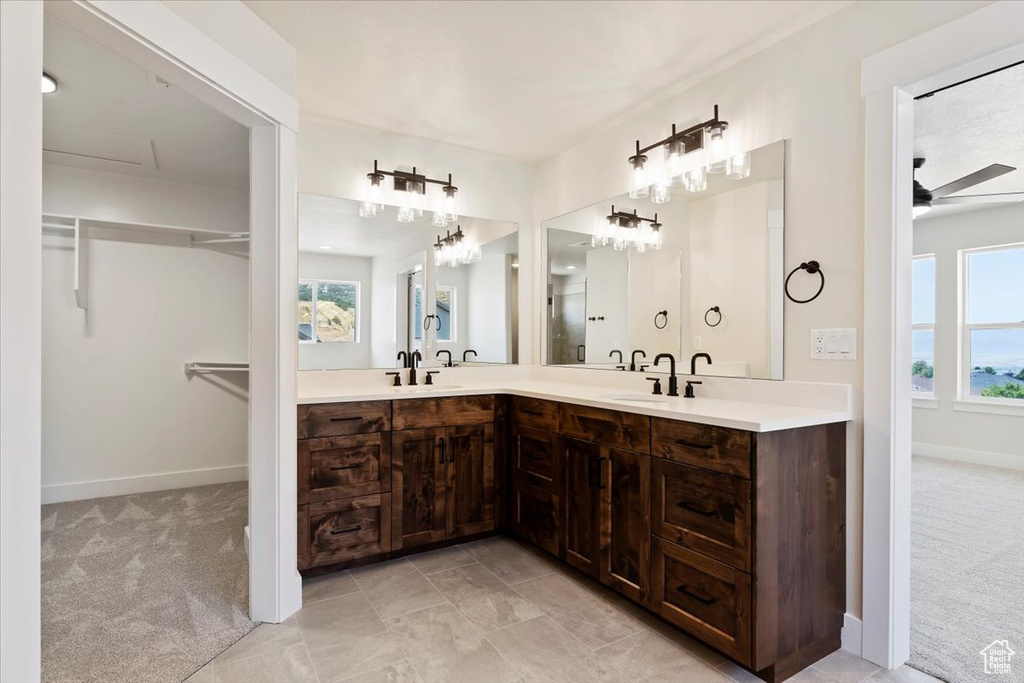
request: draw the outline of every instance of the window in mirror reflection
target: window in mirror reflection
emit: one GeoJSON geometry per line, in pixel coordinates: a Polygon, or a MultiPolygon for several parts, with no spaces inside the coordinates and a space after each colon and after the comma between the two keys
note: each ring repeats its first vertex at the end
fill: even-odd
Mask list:
{"type": "Polygon", "coordinates": [[[298,284],[298,340],[303,343],[319,343],[358,342],[358,322],[359,282],[304,280],[298,284]]]}
{"type": "MultiPolygon", "coordinates": [[[[436,293],[436,316],[440,323],[435,323],[436,339],[440,342],[456,342],[456,325],[455,321],[456,291],[455,286],[438,286],[436,293]]],[[[426,324],[422,306],[422,286],[416,284],[414,298],[415,318],[426,324]]],[[[415,334],[415,340],[421,340],[423,333],[423,325],[418,325],[415,334]]]]}

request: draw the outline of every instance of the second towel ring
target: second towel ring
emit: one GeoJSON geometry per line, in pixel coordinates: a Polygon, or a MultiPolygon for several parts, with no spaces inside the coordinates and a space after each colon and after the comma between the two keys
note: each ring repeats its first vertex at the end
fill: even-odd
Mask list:
{"type": "Polygon", "coordinates": [[[714,327],[719,325],[722,321],[722,314],[719,306],[713,306],[706,311],[704,315],[704,319],[706,324],[710,327],[714,327]],[[717,313],[718,317],[716,322],[712,323],[708,320],[708,316],[712,313],[717,313]]]}
{"type": "Polygon", "coordinates": [[[663,310],[655,314],[654,320],[654,324],[657,329],[665,329],[668,324],[668,310],[663,310]],[[659,318],[663,318],[661,317],[665,318],[663,324],[659,324],[659,318]]]}
{"type": "Polygon", "coordinates": [[[791,271],[786,278],[784,285],[785,296],[795,303],[800,304],[804,304],[814,301],[822,292],[825,285],[825,278],[823,272],[820,268],[820,264],[814,260],[802,263],[791,271]],[[788,289],[790,279],[798,270],[804,270],[809,274],[818,274],[820,278],[820,285],[816,293],[807,299],[799,300],[793,297],[790,293],[788,289]]]}

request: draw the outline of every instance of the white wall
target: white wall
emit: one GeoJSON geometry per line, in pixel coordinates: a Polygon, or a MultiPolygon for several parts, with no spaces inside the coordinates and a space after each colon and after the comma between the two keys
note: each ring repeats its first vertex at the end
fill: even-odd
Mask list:
{"type": "MultiPolygon", "coordinates": [[[[786,271],[808,259],[818,259],[829,281],[821,298],[808,305],[785,304],[785,379],[848,383],[859,393],[863,372],[860,362],[816,361],[809,360],[809,329],[820,327],[860,327],[863,320],[863,188],[864,184],[863,103],[860,93],[860,62],[867,56],[989,3],[984,2],[888,3],[856,3],[630,119],[605,128],[592,137],[542,164],[536,179],[534,214],[539,222],[627,191],[630,171],[626,160],[638,137],[644,143],[665,137],[672,123],[687,125],[708,119],[716,102],[730,125],[728,137],[737,148],[752,149],[783,139],[792,141],[787,148],[786,191],[786,271]]],[[[847,611],[858,616],[861,608],[862,432],[859,397],[848,433],[847,500],[847,611]]]]}
{"type": "Polygon", "coordinates": [[[958,250],[1012,243],[1024,241],[1024,204],[1004,206],[914,221],[914,254],[934,254],[936,261],[936,310],[935,407],[915,407],[913,411],[913,431],[914,453],[983,463],[991,465],[1024,469],[1024,450],[1021,445],[1024,432],[1024,415],[988,414],[955,410],[959,351],[959,275],[958,250]]]}
{"type": "MultiPolygon", "coordinates": [[[[89,241],[89,309],[77,309],[72,283],[74,249],[70,237],[49,235],[44,238],[42,304],[43,321],[42,460],[43,503],[246,479],[248,451],[248,384],[245,375],[187,377],[182,369],[188,361],[247,362],[249,261],[243,256],[178,246],[97,239],[89,241]]],[[[248,193],[63,167],[43,166],[43,211],[103,218],[235,230],[247,229],[248,193]]]]}
{"type": "Polygon", "coordinates": [[[511,291],[512,267],[512,255],[517,253],[518,233],[484,246],[480,261],[463,267],[466,271],[466,280],[468,300],[466,304],[467,324],[465,346],[476,350],[478,355],[473,359],[482,362],[507,363],[512,361],[513,297],[511,291]]]}
{"type": "Polygon", "coordinates": [[[370,367],[372,342],[372,291],[371,270],[372,258],[299,252],[299,279],[308,279],[358,281],[360,285],[357,322],[358,343],[300,343],[298,350],[298,370],[360,368],[370,367]]]}

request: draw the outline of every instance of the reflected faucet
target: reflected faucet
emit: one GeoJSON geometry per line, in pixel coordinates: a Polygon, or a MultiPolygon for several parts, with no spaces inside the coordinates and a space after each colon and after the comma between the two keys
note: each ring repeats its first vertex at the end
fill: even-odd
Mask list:
{"type": "Polygon", "coordinates": [[[646,353],[641,349],[635,349],[631,354],[631,363],[629,368],[631,372],[637,370],[636,356],[638,353],[644,358],[646,358],[646,353]]]}
{"type": "Polygon", "coordinates": [[[612,358],[616,354],[618,354],[618,363],[624,363],[622,351],[618,349],[613,349],[609,354],[609,358],[612,358]]]}
{"type": "Polygon", "coordinates": [[[463,362],[467,362],[468,361],[467,354],[472,353],[475,358],[477,356],[477,352],[475,350],[471,349],[466,349],[463,353],[463,359],[462,357],[463,362]]]}
{"type": "Polygon", "coordinates": [[[422,356],[419,350],[416,350],[409,354],[409,367],[410,369],[408,386],[417,386],[417,378],[416,373],[417,361],[422,362],[422,356]]]}
{"type": "Polygon", "coordinates": [[[706,359],[708,365],[712,365],[712,360],[711,356],[707,353],[704,352],[694,353],[691,359],[690,375],[696,375],[696,361],[698,358],[702,358],[706,359]]]}
{"type": "Polygon", "coordinates": [[[397,359],[402,361],[402,367],[407,368],[409,367],[409,354],[403,350],[398,352],[397,359]]]}
{"type": "Polygon", "coordinates": [[[436,357],[441,359],[441,354],[447,354],[447,361],[443,366],[449,368],[453,367],[452,356],[451,351],[447,349],[443,349],[436,352],[436,357]]]}
{"type": "Polygon", "coordinates": [[[671,397],[678,397],[678,379],[676,373],[676,362],[674,356],[668,353],[661,353],[656,356],[653,365],[658,367],[660,360],[667,358],[670,363],[670,370],[669,387],[667,395],[671,397]]]}

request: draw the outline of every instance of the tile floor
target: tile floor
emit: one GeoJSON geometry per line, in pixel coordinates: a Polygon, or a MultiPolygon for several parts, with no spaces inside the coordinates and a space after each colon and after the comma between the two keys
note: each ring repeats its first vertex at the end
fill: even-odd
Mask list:
{"type": "MultiPolygon", "coordinates": [[[[263,624],[189,678],[187,683],[522,683],[535,681],[577,683],[721,683],[757,681],[756,677],[706,647],[594,583],[577,576],[540,552],[501,536],[309,580],[303,584],[304,608],[283,624],[263,624]]],[[[789,680],[798,683],[926,683],[936,680],[908,667],[889,672],[841,650],[789,680]]]]}

